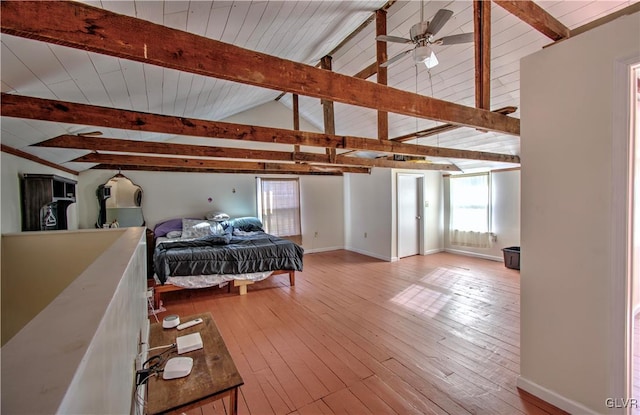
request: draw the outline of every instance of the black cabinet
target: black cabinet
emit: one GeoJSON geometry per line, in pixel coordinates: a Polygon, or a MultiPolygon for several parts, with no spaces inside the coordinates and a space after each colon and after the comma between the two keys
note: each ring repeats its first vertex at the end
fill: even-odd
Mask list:
{"type": "Polygon", "coordinates": [[[24,174],[21,181],[22,199],[22,231],[55,230],[68,229],[67,209],[69,205],[76,202],[76,181],[55,175],[39,174],[24,174]]]}

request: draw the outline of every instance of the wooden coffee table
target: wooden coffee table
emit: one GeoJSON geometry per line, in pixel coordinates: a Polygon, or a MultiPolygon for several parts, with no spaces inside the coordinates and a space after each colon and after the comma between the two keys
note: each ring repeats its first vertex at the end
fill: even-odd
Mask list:
{"type": "MultiPolygon", "coordinates": [[[[238,388],[244,383],[212,318],[210,313],[187,316],[180,316],[180,322],[186,322],[199,317],[203,319],[203,323],[179,331],[175,328],[171,329],[164,329],[161,323],[155,323],[151,325],[149,338],[149,348],[175,343],[176,337],[193,333],[199,332],[202,337],[204,348],[179,355],[193,358],[193,368],[191,373],[186,377],[168,380],[164,380],[161,375],[151,378],[147,384],[147,414],[183,412],[229,396],[228,414],[235,415],[237,411],[238,388]]],[[[150,351],[149,356],[158,354],[165,350],[159,349],[150,351]]],[[[174,351],[170,357],[177,356],[174,351]]]]}

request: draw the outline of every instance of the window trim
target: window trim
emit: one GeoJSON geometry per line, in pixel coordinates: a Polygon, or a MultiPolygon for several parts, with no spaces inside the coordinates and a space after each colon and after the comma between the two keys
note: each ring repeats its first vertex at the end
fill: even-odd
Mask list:
{"type": "Polygon", "coordinates": [[[302,223],[301,212],[302,208],[301,197],[301,185],[299,177],[292,178],[290,177],[270,177],[256,176],[257,215],[264,225],[263,209],[262,183],[265,181],[280,182],[291,181],[296,183],[297,187],[297,194],[298,198],[297,203],[297,221],[299,225],[299,233],[295,235],[273,235],[294,241],[295,243],[302,244],[302,223]]]}
{"type": "Polygon", "coordinates": [[[453,229],[451,225],[451,219],[453,216],[453,207],[451,197],[451,189],[452,179],[485,176],[487,177],[487,217],[486,221],[487,227],[487,233],[493,233],[493,220],[492,222],[493,210],[492,178],[492,171],[488,171],[486,172],[473,173],[450,175],[449,178],[449,223],[448,225],[450,233],[453,229]]]}

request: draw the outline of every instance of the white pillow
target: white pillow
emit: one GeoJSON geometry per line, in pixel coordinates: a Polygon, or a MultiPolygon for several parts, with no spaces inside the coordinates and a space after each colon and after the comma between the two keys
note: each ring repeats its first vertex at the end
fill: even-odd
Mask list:
{"type": "Polygon", "coordinates": [[[176,230],[175,231],[171,231],[166,234],[166,237],[172,239],[180,238],[182,234],[182,231],[176,230]]]}
{"type": "Polygon", "coordinates": [[[230,219],[230,216],[227,214],[222,212],[218,212],[214,211],[215,212],[210,212],[206,215],[206,219],[220,222],[225,221],[230,219]]]}
{"type": "Polygon", "coordinates": [[[182,234],[181,239],[187,239],[198,238],[207,236],[212,235],[218,235],[224,233],[224,230],[220,224],[216,222],[212,221],[188,219],[182,219],[182,234]]]}

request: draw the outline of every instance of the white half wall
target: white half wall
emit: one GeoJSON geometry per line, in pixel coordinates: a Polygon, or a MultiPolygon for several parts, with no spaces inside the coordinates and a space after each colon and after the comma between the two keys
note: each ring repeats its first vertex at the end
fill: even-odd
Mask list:
{"type": "MultiPolygon", "coordinates": [[[[23,414],[121,414],[132,413],[132,403],[135,384],[135,364],[142,341],[146,342],[149,323],[146,313],[146,241],[144,227],[123,229],[66,231],[48,232],[46,238],[53,243],[63,247],[80,233],[94,233],[96,238],[106,238],[107,243],[113,241],[114,234],[120,235],[91,264],[72,280],[64,290],[2,347],[2,388],[1,407],[2,413],[23,414]]],[[[31,257],[46,258],[48,246],[40,241],[40,232],[25,232],[4,236],[8,239],[18,239],[20,247],[29,246],[31,257]],[[25,239],[33,239],[30,245],[25,239]]],[[[82,254],[72,250],[58,252],[69,262],[82,254]]]]}
{"type": "Polygon", "coordinates": [[[616,287],[624,286],[625,272],[612,273],[619,254],[613,250],[612,230],[619,219],[614,219],[614,188],[624,186],[612,173],[626,161],[614,159],[614,149],[626,141],[615,133],[616,127],[614,105],[618,100],[616,63],[634,57],[640,58],[640,13],[635,13],[569,39],[524,58],[521,63],[522,252],[521,263],[521,377],[519,386],[553,403],[570,412],[610,413],[605,403],[607,398],[624,398],[624,374],[619,365],[624,358],[624,339],[615,337],[611,333],[625,334],[615,327],[624,327],[624,313],[616,314],[624,302],[624,293],[615,293],[616,287]]]}

